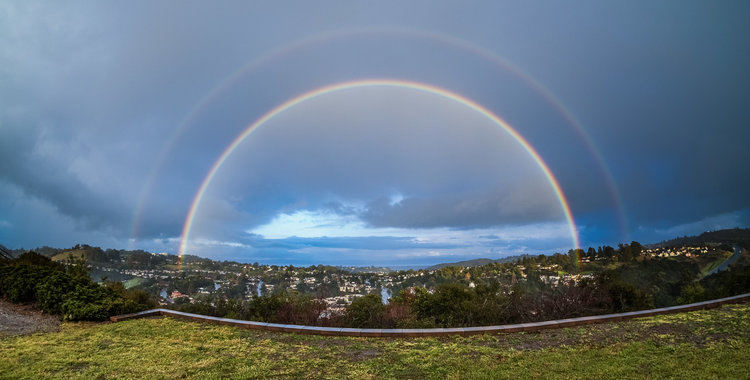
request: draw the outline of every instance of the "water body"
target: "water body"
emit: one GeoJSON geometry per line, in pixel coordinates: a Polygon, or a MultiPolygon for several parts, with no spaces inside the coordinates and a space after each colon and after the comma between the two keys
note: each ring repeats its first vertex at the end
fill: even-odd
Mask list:
{"type": "Polygon", "coordinates": [[[221,286],[221,285],[215,282],[214,281],[214,286],[215,290],[214,288],[215,291],[219,289],[221,286]]]}
{"type": "Polygon", "coordinates": [[[166,299],[167,297],[167,289],[165,288],[163,288],[160,292],[159,294],[161,298],[162,298],[166,299]]]}
{"type": "Polygon", "coordinates": [[[257,286],[257,296],[260,297],[261,297],[261,293],[262,287],[264,283],[262,280],[259,280],[259,282],[257,286]]]}
{"type": "Polygon", "coordinates": [[[388,300],[391,296],[391,292],[390,289],[384,287],[382,288],[381,289],[381,297],[383,304],[388,304],[388,300]]]}

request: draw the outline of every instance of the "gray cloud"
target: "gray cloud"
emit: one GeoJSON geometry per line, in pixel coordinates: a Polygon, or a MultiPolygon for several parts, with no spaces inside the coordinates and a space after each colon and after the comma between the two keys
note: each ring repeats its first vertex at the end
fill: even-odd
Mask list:
{"type": "MultiPolygon", "coordinates": [[[[138,233],[135,246],[173,249],[193,196],[212,163],[241,130],[271,108],[303,92],[335,82],[373,77],[411,79],[447,88],[477,101],[510,122],[541,155],[561,184],[587,242],[616,243],[620,238],[614,199],[592,153],[553,105],[519,76],[461,45],[407,31],[411,29],[433,31],[478,44],[516,64],[550,89],[581,122],[604,157],[622,197],[633,239],[659,238],[661,231],[679,231],[722,223],[748,223],[743,213],[749,208],[748,187],[750,100],[748,4],[687,2],[675,6],[656,3],[550,5],[544,9],[528,4],[399,4],[399,10],[368,4],[256,4],[239,2],[216,8],[190,2],[177,6],[147,2],[39,4],[27,2],[0,4],[0,213],[0,239],[7,246],[70,245],[80,242],[125,247],[133,229],[138,233]],[[251,70],[225,82],[250,62],[261,62],[251,70]],[[274,56],[267,53],[282,46],[295,46],[274,56]]],[[[456,104],[397,90],[350,93],[303,104],[277,117],[252,135],[218,172],[196,220],[196,235],[217,240],[245,242],[247,229],[267,223],[283,212],[326,209],[341,215],[355,215],[375,227],[449,227],[459,229],[560,220],[559,205],[539,169],[517,143],[456,104]]],[[[321,254],[327,247],[305,247],[321,254]]]]}
{"type": "Polygon", "coordinates": [[[376,227],[430,228],[439,227],[464,228],[476,228],[492,226],[514,225],[562,220],[562,209],[550,196],[549,192],[530,186],[519,186],[509,192],[505,189],[485,194],[473,194],[473,196],[457,196],[433,199],[408,198],[394,205],[389,198],[381,197],[369,203],[361,216],[363,220],[376,227]]]}

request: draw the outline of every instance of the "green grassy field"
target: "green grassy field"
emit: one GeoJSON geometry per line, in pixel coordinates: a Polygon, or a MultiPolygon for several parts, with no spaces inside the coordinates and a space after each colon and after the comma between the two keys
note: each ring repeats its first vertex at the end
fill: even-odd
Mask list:
{"type": "Polygon", "coordinates": [[[724,306],[720,309],[646,318],[625,322],[539,332],[465,337],[395,339],[379,338],[340,338],[265,332],[182,321],[168,318],[134,320],[117,323],[64,323],[60,332],[0,338],[0,378],[32,378],[47,377],[70,378],[253,378],[276,377],[299,378],[539,378],[728,378],[750,378],[750,304],[724,306]]]}

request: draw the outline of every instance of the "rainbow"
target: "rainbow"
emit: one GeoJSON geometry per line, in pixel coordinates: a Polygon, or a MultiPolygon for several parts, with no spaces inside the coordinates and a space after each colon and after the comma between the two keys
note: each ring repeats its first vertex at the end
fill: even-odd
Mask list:
{"type": "Polygon", "coordinates": [[[328,85],[299,95],[275,107],[251,124],[231,142],[215,162],[202,182],[192,202],[182,231],[178,253],[180,258],[184,257],[189,239],[190,233],[198,207],[208,187],[220,167],[241,143],[256,129],[278,115],[301,103],[320,96],[348,89],[374,87],[392,87],[413,89],[441,96],[459,103],[481,114],[509,133],[530,155],[542,171],[550,184],[559,201],[566,220],[568,224],[575,249],[580,249],[579,236],[569,204],[558,182],[547,165],[535,149],[514,129],[505,121],[481,105],[463,96],[439,87],[412,81],[393,79],[364,79],[328,85]]]}
{"type": "Polygon", "coordinates": [[[327,41],[358,35],[385,35],[408,36],[430,40],[461,49],[489,61],[513,74],[533,89],[552,106],[574,130],[588,148],[589,153],[594,157],[600,172],[604,175],[609,193],[617,211],[617,219],[622,240],[629,241],[628,224],[621,196],[617,188],[613,177],[599,149],[577,119],[551,91],[529,74],[501,56],[477,44],[455,37],[421,29],[394,27],[366,27],[327,31],[294,41],[273,49],[244,65],[227,77],[200,99],[187,115],[180,121],[156,159],[154,164],[139,195],[131,225],[131,241],[135,241],[139,233],[141,218],[146,202],[159,172],[169,154],[188,125],[190,125],[200,112],[240,78],[280,57],[306,46],[323,43],[327,41]]]}
{"type": "Polygon", "coordinates": [[[627,218],[621,197],[614,180],[601,152],[578,120],[550,90],[529,74],[509,61],[484,47],[459,38],[431,31],[411,28],[393,27],[366,27],[335,30],[323,32],[294,41],[273,49],[244,65],[227,77],[200,99],[190,112],[185,115],[169,137],[164,147],[159,153],[140,193],[134,210],[130,233],[131,239],[134,243],[139,233],[141,219],[148,196],[151,192],[158,174],[169,154],[173,149],[181,135],[203,109],[240,78],[280,57],[304,47],[332,40],[361,35],[383,35],[408,36],[433,41],[454,47],[483,58],[508,71],[524,82],[551,105],[577,134],[588,148],[589,153],[594,157],[599,170],[604,176],[607,188],[617,210],[616,216],[620,231],[621,240],[630,241],[627,218]]]}

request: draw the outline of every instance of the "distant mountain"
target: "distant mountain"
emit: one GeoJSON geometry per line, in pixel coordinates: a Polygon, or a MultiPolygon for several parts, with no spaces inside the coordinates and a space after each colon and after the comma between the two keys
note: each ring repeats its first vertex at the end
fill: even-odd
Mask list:
{"type": "Polygon", "coordinates": [[[338,266],[337,269],[345,271],[352,273],[378,273],[383,272],[385,273],[394,272],[394,270],[390,268],[386,267],[368,266],[364,267],[354,266],[338,266]]]}
{"type": "Polygon", "coordinates": [[[514,256],[510,256],[498,259],[479,258],[477,259],[467,260],[449,263],[442,263],[431,266],[425,269],[430,270],[434,270],[446,267],[454,266],[465,267],[470,267],[481,266],[486,265],[492,263],[503,263],[515,261],[529,255],[516,255],[514,256]]]}
{"type": "Polygon", "coordinates": [[[728,244],[737,244],[747,249],[750,249],[750,228],[740,229],[742,228],[733,228],[735,229],[730,229],[711,231],[705,232],[697,236],[690,236],[680,237],[659,243],[648,245],[655,247],[683,246],[688,245],[704,245],[709,243],[728,244]]]}

